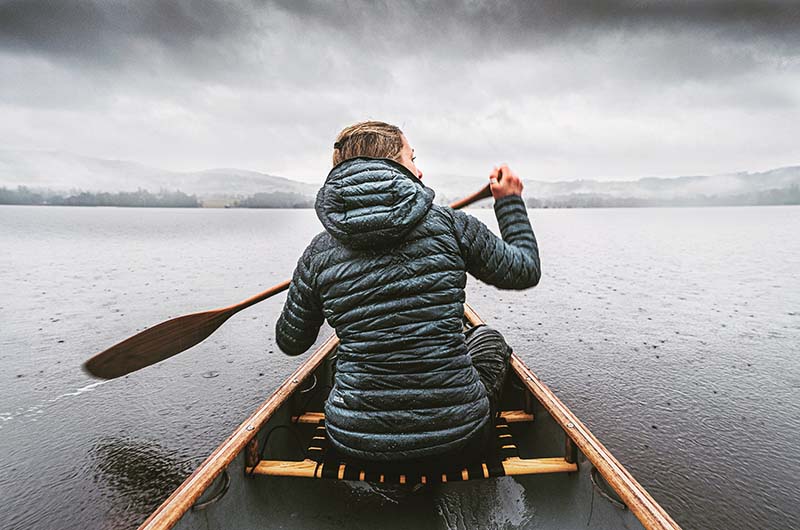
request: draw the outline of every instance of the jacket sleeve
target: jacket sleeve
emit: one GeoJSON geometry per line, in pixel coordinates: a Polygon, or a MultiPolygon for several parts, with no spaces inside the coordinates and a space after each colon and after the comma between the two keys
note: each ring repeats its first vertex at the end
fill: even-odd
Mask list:
{"type": "Polygon", "coordinates": [[[299,260],[295,269],[283,310],[276,324],[276,341],[280,349],[288,355],[299,355],[305,352],[315,342],[324,319],[318,294],[314,290],[313,274],[310,266],[311,246],[309,246],[299,260]]]}
{"type": "Polygon", "coordinates": [[[498,238],[489,228],[476,218],[460,211],[453,211],[457,238],[467,267],[467,271],[478,279],[502,289],[524,289],[537,285],[541,275],[540,261],[537,242],[529,221],[524,202],[520,196],[513,195],[504,197],[496,201],[494,207],[502,238],[498,238]]]}

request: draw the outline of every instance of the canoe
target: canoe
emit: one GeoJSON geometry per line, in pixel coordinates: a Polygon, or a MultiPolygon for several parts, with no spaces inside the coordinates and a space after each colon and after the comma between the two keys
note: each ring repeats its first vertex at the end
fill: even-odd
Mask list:
{"type": "MultiPolygon", "coordinates": [[[[678,525],[586,427],[514,353],[511,366],[495,428],[498,449],[481,462],[462,469],[407,469],[348,461],[328,447],[324,423],[323,405],[332,384],[338,340],[333,334],[159,506],[141,526],[139,530],[312,528],[333,529],[416,528],[472,528],[679,529],[678,525]]],[[[484,323],[471,307],[465,304],[465,319],[470,326],[484,323]]]]}

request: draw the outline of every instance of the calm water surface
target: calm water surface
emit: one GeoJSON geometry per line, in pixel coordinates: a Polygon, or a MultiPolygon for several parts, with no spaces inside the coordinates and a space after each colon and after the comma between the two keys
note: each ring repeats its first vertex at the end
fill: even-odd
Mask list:
{"type": "MultiPolygon", "coordinates": [[[[500,329],[532,369],[538,373],[685,528],[788,528],[800,526],[800,276],[800,207],[757,208],[560,210],[532,210],[531,215],[542,253],[544,276],[540,286],[527,292],[501,292],[470,279],[468,299],[488,322],[500,329]]],[[[313,211],[182,210],[31,207],[0,207],[0,520],[1,528],[77,529],[134,528],[302,361],[278,353],[271,331],[284,297],[260,303],[233,318],[205,343],[166,362],[118,380],[101,384],[82,373],[79,365],[92,354],[146,327],[176,315],[234,303],[289,277],[300,251],[320,228],[313,211]]],[[[496,228],[491,209],[471,212],[496,228]]]]}

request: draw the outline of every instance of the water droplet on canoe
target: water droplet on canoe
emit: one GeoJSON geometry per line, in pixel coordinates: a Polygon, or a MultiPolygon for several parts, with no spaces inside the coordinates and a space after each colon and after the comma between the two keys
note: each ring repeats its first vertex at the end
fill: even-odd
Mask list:
{"type": "Polygon", "coordinates": [[[209,372],[204,372],[202,375],[203,378],[214,378],[219,376],[220,375],[219,372],[215,371],[207,371],[209,372]]]}

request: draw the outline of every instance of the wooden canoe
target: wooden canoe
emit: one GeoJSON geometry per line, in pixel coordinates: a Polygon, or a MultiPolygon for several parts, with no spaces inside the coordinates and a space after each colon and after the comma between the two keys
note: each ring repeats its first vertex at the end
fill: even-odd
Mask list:
{"type": "MultiPolygon", "coordinates": [[[[460,470],[416,470],[364,468],[355,463],[335,460],[325,448],[323,405],[333,376],[337,338],[332,335],[152,513],[139,530],[193,529],[342,528],[580,528],[599,529],[620,528],[679,529],[678,525],[553,392],[514,354],[511,360],[512,370],[500,405],[503,411],[497,421],[498,456],[472,468],[460,470]]],[[[472,326],[484,323],[471,307],[465,305],[465,316],[472,326]]]]}

